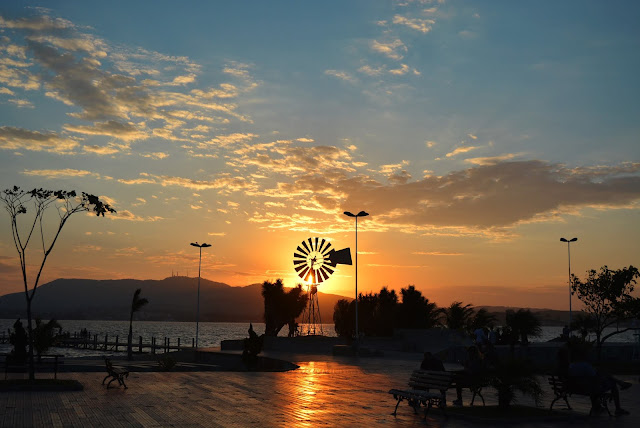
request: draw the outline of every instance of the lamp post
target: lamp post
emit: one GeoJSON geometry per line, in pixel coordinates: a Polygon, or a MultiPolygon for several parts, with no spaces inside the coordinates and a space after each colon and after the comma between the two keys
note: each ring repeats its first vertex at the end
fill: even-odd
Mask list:
{"type": "Polygon", "coordinates": [[[570,247],[570,243],[577,241],[577,237],[571,238],[573,239],[568,240],[564,238],[560,238],[560,242],[566,242],[568,246],[568,255],[569,277],[569,336],[571,336],[572,330],[571,324],[572,322],[572,306],[571,302],[572,298],[571,281],[571,268],[570,247]]]}
{"type": "Polygon", "coordinates": [[[198,349],[198,344],[199,322],[199,311],[200,289],[201,267],[201,260],[202,248],[212,247],[210,244],[202,243],[204,244],[199,244],[196,242],[189,245],[199,248],[199,263],[198,278],[197,299],[197,303],[196,326],[196,330],[195,345],[198,349]]]}
{"type": "Polygon", "coordinates": [[[345,210],[344,214],[349,217],[355,217],[355,311],[355,325],[356,347],[357,345],[359,336],[358,319],[358,290],[357,286],[358,282],[358,264],[357,235],[357,231],[358,217],[364,217],[369,215],[366,211],[361,211],[357,214],[354,214],[345,210]]]}

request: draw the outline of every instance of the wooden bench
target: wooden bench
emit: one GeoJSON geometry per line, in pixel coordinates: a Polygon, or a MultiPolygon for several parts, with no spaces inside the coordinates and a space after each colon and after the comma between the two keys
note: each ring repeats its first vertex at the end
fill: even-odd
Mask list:
{"type": "Polygon", "coordinates": [[[417,410],[421,405],[425,405],[425,420],[430,407],[439,407],[446,415],[446,391],[451,385],[454,373],[443,371],[433,371],[415,370],[412,374],[408,383],[410,389],[403,390],[397,389],[392,389],[388,392],[398,401],[392,414],[396,416],[398,406],[402,400],[407,400],[408,404],[413,408],[417,415],[417,410]]]}
{"type": "MultiPolygon", "coordinates": [[[[34,356],[34,367],[37,373],[52,368],[55,380],[57,376],[59,365],[63,364],[63,359],[64,355],[56,354],[46,354],[39,356],[34,356]]],[[[17,362],[12,359],[12,354],[0,354],[4,358],[3,365],[4,363],[5,381],[8,377],[8,372],[28,372],[29,368],[28,360],[23,362],[17,362]]]]}
{"type": "MultiPolygon", "coordinates": [[[[612,398],[610,391],[594,394],[592,384],[595,379],[586,377],[582,378],[563,377],[555,375],[550,375],[548,380],[554,394],[554,398],[551,403],[550,410],[552,410],[555,403],[560,399],[564,400],[568,409],[573,410],[568,401],[568,395],[581,395],[590,397],[594,395],[599,404],[605,408],[610,417],[612,415],[608,407],[608,403],[612,398]]],[[[592,405],[589,415],[592,415],[594,409],[592,405]]]]}
{"type": "Polygon", "coordinates": [[[109,388],[110,384],[115,380],[126,389],[128,388],[123,379],[129,375],[129,371],[121,367],[114,366],[110,358],[105,357],[105,362],[107,374],[102,382],[103,386],[105,382],[110,376],[111,378],[106,387],[109,388]]]}

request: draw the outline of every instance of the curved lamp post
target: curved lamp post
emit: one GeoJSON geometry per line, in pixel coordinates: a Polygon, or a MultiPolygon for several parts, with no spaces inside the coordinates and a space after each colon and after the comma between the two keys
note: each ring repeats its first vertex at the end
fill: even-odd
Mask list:
{"type": "Polygon", "coordinates": [[[358,290],[357,286],[358,282],[358,266],[357,233],[357,223],[358,217],[364,217],[369,215],[366,211],[361,211],[357,214],[354,214],[345,210],[344,214],[349,217],[355,217],[355,307],[356,311],[355,318],[355,326],[356,346],[359,338],[358,319],[358,290]]]}
{"type": "Polygon", "coordinates": [[[210,244],[203,243],[202,245],[197,242],[189,244],[192,246],[199,248],[199,263],[198,278],[197,299],[197,303],[196,326],[196,330],[195,345],[198,349],[198,343],[199,321],[199,306],[200,295],[201,261],[202,248],[212,247],[210,244]]]}
{"type": "Polygon", "coordinates": [[[572,298],[571,281],[571,268],[570,247],[570,243],[577,241],[578,237],[575,237],[569,240],[564,238],[560,238],[560,242],[566,242],[568,246],[568,255],[569,277],[569,336],[573,335],[572,334],[572,325],[571,327],[572,319],[572,306],[571,302],[572,298]]]}

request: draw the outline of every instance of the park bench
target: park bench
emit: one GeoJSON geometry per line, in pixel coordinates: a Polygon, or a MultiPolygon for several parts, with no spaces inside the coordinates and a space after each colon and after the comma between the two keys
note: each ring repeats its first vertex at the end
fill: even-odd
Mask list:
{"type": "Polygon", "coordinates": [[[102,382],[103,386],[105,382],[111,376],[111,380],[107,383],[107,388],[109,388],[109,385],[115,380],[126,389],[128,388],[123,379],[129,375],[129,371],[121,367],[114,366],[110,358],[105,357],[105,362],[107,374],[102,382]]]}
{"type": "MultiPolygon", "coordinates": [[[[64,355],[54,354],[50,355],[48,354],[44,354],[39,356],[34,356],[34,366],[36,372],[42,372],[52,370],[54,375],[54,379],[57,379],[57,376],[59,365],[63,364],[63,359],[64,355]]],[[[4,364],[5,380],[8,378],[8,372],[19,372],[21,373],[29,371],[29,365],[28,361],[16,361],[13,359],[11,354],[0,354],[0,356],[4,357],[3,364],[4,364]]]]}
{"type": "MultiPolygon", "coordinates": [[[[554,394],[554,398],[551,403],[550,410],[552,410],[555,403],[560,399],[564,400],[569,410],[573,410],[568,401],[568,395],[581,395],[590,397],[594,395],[592,386],[593,378],[566,377],[554,375],[550,375],[548,379],[554,394]]],[[[596,394],[596,398],[601,406],[605,409],[610,416],[612,415],[608,407],[608,402],[612,400],[611,392],[600,392],[596,394]]],[[[592,406],[589,415],[592,415],[594,409],[592,406]]]]}
{"type": "Polygon", "coordinates": [[[446,415],[446,391],[451,385],[454,373],[443,371],[436,371],[414,370],[410,378],[408,384],[410,388],[405,390],[397,389],[392,389],[388,392],[398,401],[392,414],[396,417],[397,409],[401,401],[406,400],[411,407],[413,407],[415,414],[421,405],[425,405],[425,420],[430,407],[439,407],[446,415]]]}

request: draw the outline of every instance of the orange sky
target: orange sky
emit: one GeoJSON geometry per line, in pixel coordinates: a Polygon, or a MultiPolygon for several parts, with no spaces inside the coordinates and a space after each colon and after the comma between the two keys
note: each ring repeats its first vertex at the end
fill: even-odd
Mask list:
{"type": "MultiPolygon", "coordinates": [[[[558,239],[579,237],[572,247],[572,270],[579,275],[607,264],[611,269],[640,264],[640,88],[637,77],[640,3],[628,2],[616,9],[597,1],[555,4],[553,12],[519,2],[411,1],[341,1],[339,14],[333,2],[201,2],[197,9],[157,1],[152,8],[130,1],[71,3],[36,0],[28,2],[3,2],[0,11],[0,171],[2,187],[74,189],[102,196],[119,212],[104,219],[81,215],[71,218],[45,269],[43,282],[61,277],[161,279],[175,273],[197,276],[197,250],[188,244],[195,241],[213,244],[203,252],[202,276],[239,287],[281,277],[288,286],[298,282],[292,263],[295,247],[307,237],[329,238],[336,249],[354,246],[354,222],[342,212],[365,210],[371,214],[359,223],[359,291],[368,292],[414,285],[439,306],[458,300],[476,305],[504,305],[568,309],[567,246],[558,239]]],[[[6,212],[0,209],[0,294],[23,289],[6,212]]],[[[353,297],[356,267],[339,266],[320,290],[353,297]]],[[[28,260],[30,272],[39,256],[35,241],[28,260]]]]}

